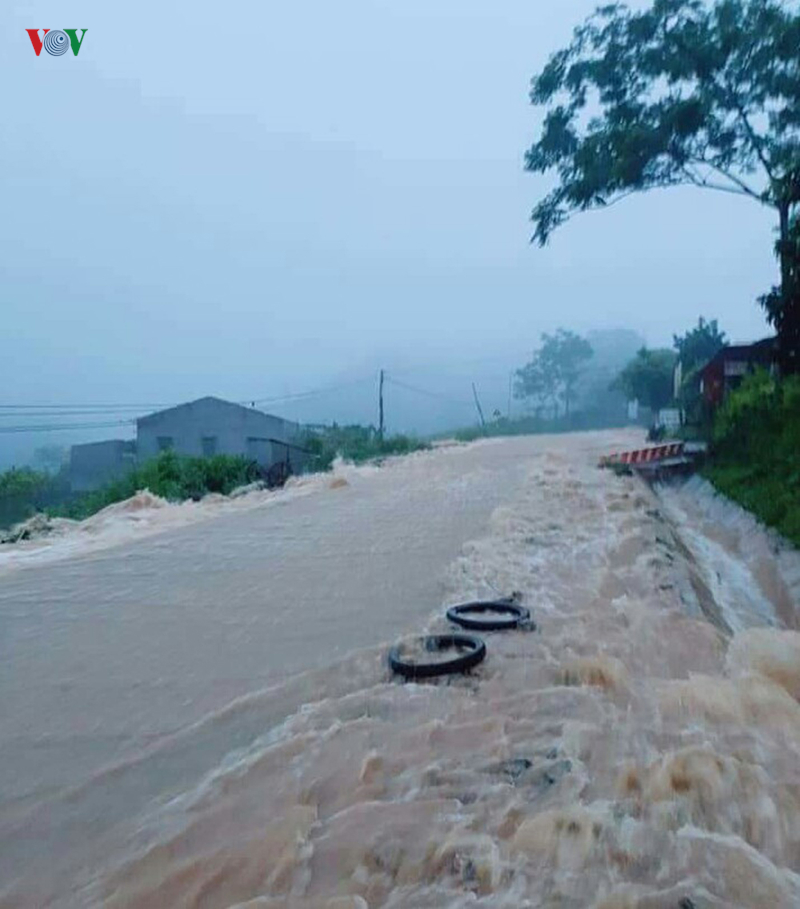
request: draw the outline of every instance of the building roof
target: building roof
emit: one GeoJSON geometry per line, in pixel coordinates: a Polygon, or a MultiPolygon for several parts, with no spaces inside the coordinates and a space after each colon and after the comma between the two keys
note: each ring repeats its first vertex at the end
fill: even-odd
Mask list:
{"type": "Polygon", "coordinates": [[[106,440],[102,440],[80,443],[75,443],[70,446],[71,450],[115,445],[116,446],[135,446],[135,440],[131,439],[108,439],[106,440]]]}
{"type": "Polygon", "coordinates": [[[773,337],[769,337],[750,344],[728,345],[720,349],[716,355],[710,360],[705,365],[700,371],[701,375],[720,364],[734,360],[743,360],[749,362],[755,362],[767,364],[771,363],[774,358],[777,339],[773,337]]]}
{"type": "Polygon", "coordinates": [[[270,415],[253,407],[248,407],[213,396],[204,396],[204,397],[157,411],[137,419],[137,424],[145,423],[156,417],[161,417],[165,414],[182,410],[192,407],[212,405],[220,407],[253,413],[266,417],[270,415]]]}

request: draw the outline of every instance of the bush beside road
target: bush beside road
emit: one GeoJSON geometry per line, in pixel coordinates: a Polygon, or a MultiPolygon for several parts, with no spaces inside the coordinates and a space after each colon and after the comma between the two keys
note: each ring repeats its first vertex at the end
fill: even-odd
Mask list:
{"type": "Polygon", "coordinates": [[[796,545],[800,547],[800,377],[794,376],[778,382],[763,370],[746,378],[741,387],[729,395],[715,418],[710,461],[704,472],[717,489],[750,511],[764,523],[774,528],[796,545]]]}

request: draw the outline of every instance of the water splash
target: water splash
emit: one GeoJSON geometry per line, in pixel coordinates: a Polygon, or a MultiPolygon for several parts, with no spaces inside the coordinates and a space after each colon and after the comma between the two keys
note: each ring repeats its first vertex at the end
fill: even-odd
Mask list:
{"type": "MultiPolygon", "coordinates": [[[[523,494],[493,514],[489,535],[468,546],[448,571],[444,603],[519,590],[539,625],[536,632],[488,635],[489,657],[473,676],[431,684],[400,684],[386,672],[383,648],[355,654],[347,662],[250,698],[201,724],[118,776],[119,785],[222,730],[234,740],[242,729],[252,730],[248,741],[189,785],[164,793],[135,818],[122,819],[102,842],[89,843],[71,865],[17,885],[0,905],[139,907],[167,906],[278,909],[464,906],[630,909],[770,906],[779,909],[800,906],[800,640],[793,611],[790,552],[778,559],[764,542],[758,563],[738,560],[716,534],[704,534],[692,515],[637,482],[595,470],[597,440],[575,436],[531,457],[523,494]],[[710,601],[697,606],[696,578],[702,579],[710,601]]],[[[446,629],[438,609],[425,630],[446,629]]],[[[69,808],[79,813],[86,791],[75,794],[69,808]]]]}

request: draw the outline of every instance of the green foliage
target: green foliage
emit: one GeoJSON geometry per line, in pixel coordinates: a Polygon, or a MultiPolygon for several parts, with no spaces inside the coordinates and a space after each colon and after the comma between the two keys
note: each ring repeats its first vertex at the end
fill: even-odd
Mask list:
{"type": "Polygon", "coordinates": [[[700,316],[697,326],[681,336],[674,335],[673,339],[682,367],[682,380],[677,402],[686,416],[686,421],[696,426],[708,426],[710,417],[700,390],[700,374],[702,369],[726,344],[725,333],[719,330],[717,319],[707,322],[700,316]]]}
{"type": "Polygon", "coordinates": [[[516,372],[515,397],[522,399],[533,398],[541,405],[548,403],[552,405],[555,416],[558,416],[559,402],[563,400],[567,414],[574,399],[574,389],[585,363],[593,357],[592,345],[575,333],[559,328],[553,336],[543,333],[541,337],[541,348],[535,352],[531,361],[516,372]]]}
{"type": "Polygon", "coordinates": [[[721,0],[709,5],[697,0],[655,0],[649,9],[635,12],[620,4],[605,5],[576,30],[571,46],[554,54],[532,84],[531,101],[548,108],[541,137],[527,153],[527,168],[537,173],[557,169],[560,184],[533,211],[537,240],[542,243],[572,212],[603,207],[634,191],[684,184],[735,192],[776,207],[797,201],[800,76],[797,65],[797,48],[800,44],[800,16],[778,0],[721,0]],[[762,184],[751,185],[746,178],[759,171],[762,184]]]}
{"type": "Polygon", "coordinates": [[[800,370],[800,299],[798,231],[791,232],[792,218],[800,201],[800,15],[795,4],[772,0],[654,0],[648,9],[633,11],[618,2],[604,6],[575,31],[570,45],[554,54],[532,82],[531,102],[546,109],[542,132],[525,156],[527,169],[536,173],[557,172],[558,184],[533,208],[534,238],[543,246],[555,230],[577,212],[608,207],[629,195],[654,188],[687,185],[741,195],[774,209],[778,216],[782,284],[760,300],[778,333],[785,374],[800,370]]]}
{"type": "Polygon", "coordinates": [[[717,320],[712,320],[708,322],[701,316],[696,327],[686,332],[683,336],[673,335],[674,346],[677,351],[685,374],[699,367],[703,366],[717,354],[726,344],[725,333],[719,330],[717,320]]]}
{"type": "MultiPolygon", "coordinates": [[[[774,473],[763,465],[742,463],[713,465],[704,470],[705,474],[718,490],[752,513],[765,524],[774,528],[796,546],[800,546],[800,498],[797,479],[794,486],[787,486],[787,476],[774,473]]],[[[794,477],[800,476],[795,468],[794,477]]]]}
{"type": "Polygon", "coordinates": [[[310,470],[329,470],[336,456],[357,463],[389,456],[407,454],[411,452],[431,448],[428,444],[411,436],[399,434],[381,437],[375,427],[358,425],[342,426],[334,425],[323,430],[310,432],[306,435],[301,445],[312,454],[310,470]]]}
{"type": "Polygon", "coordinates": [[[259,479],[259,470],[256,463],[239,456],[219,455],[209,458],[198,458],[179,455],[172,451],[165,451],[118,479],[96,491],[80,496],[59,507],[49,509],[50,513],[77,519],[83,519],[112,504],[126,499],[145,489],[156,495],[171,501],[196,500],[211,492],[227,495],[236,488],[259,479]]]}
{"type": "Polygon", "coordinates": [[[702,366],[697,366],[684,373],[677,401],[678,405],[684,414],[686,424],[693,426],[694,432],[688,437],[707,439],[710,432],[713,415],[713,408],[706,402],[700,389],[702,366]]]}
{"type": "Polygon", "coordinates": [[[796,544],[800,546],[800,377],[793,376],[778,382],[762,369],[745,378],[740,388],[730,394],[718,412],[715,422],[711,462],[705,473],[718,488],[796,544]]]}
{"type": "MultiPolygon", "coordinates": [[[[234,489],[261,479],[260,469],[256,463],[240,456],[218,455],[208,458],[180,456],[173,451],[165,451],[97,491],[70,497],[63,478],[25,468],[0,474],[0,526],[7,526],[22,520],[43,509],[53,516],[83,519],[114,503],[128,499],[143,489],[171,501],[197,500],[210,493],[230,494],[234,489]]],[[[329,469],[336,455],[357,462],[415,451],[431,447],[413,437],[396,435],[380,439],[374,428],[361,426],[333,427],[320,433],[309,433],[303,444],[313,455],[309,466],[311,470],[329,469]]]]}
{"type": "Polygon", "coordinates": [[[776,252],[782,263],[783,278],[781,286],[772,288],[771,292],[760,298],[760,303],[766,311],[768,320],[776,330],[779,342],[778,346],[781,370],[786,375],[800,373],[800,220],[795,216],[791,220],[786,236],[779,239],[776,245],[776,252]]]}
{"type": "Polygon", "coordinates": [[[762,431],[768,428],[771,435],[775,433],[783,416],[782,409],[782,398],[785,391],[793,387],[793,383],[789,383],[785,386],[778,383],[766,370],[760,369],[750,375],[746,376],[739,388],[729,394],[717,412],[714,424],[713,441],[720,448],[727,446],[750,450],[759,440],[753,430],[757,425],[762,431]]]}
{"type": "Polygon", "coordinates": [[[554,413],[558,409],[557,385],[554,376],[545,369],[538,354],[535,352],[530,362],[515,372],[514,397],[521,400],[534,400],[538,412],[545,407],[548,403],[554,413]]]}
{"type": "Polygon", "coordinates": [[[32,497],[38,491],[47,486],[51,478],[48,473],[34,470],[25,466],[24,468],[12,468],[4,473],[0,473],[0,496],[6,496],[27,495],[32,497]]]}
{"type": "Polygon", "coordinates": [[[643,405],[657,411],[669,405],[673,399],[673,374],[676,358],[675,353],[668,349],[648,349],[643,347],[615,380],[614,386],[620,388],[631,400],[636,399],[643,405]]]}
{"type": "Polygon", "coordinates": [[[25,467],[26,468],[13,468],[0,474],[0,527],[9,526],[26,519],[45,506],[64,499],[68,493],[65,477],[25,467]]]}

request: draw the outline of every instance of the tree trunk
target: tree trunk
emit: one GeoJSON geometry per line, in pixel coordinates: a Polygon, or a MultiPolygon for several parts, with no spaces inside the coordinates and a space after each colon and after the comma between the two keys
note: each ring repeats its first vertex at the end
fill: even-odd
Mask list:
{"type": "Polygon", "coordinates": [[[790,205],[786,202],[781,202],[779,206],[780,228],[779,253],[781,272],[781,294],[784,299],[789,289],[790,277],[790,253],[788,246],[790,227],[790,205]]]}
{"type": "Polygon", "coordinates": [[[782,375],[790,375],[800,372],[800,289],[798,285],[797,237],[792,224],[791,214],[793,202],[782,200],[779,205],[780,227],[779,255],[781,271],[781,286],[777,301],[773,301],[773,309],[770,320],[777,330],[779,363],[782,375]]]}

